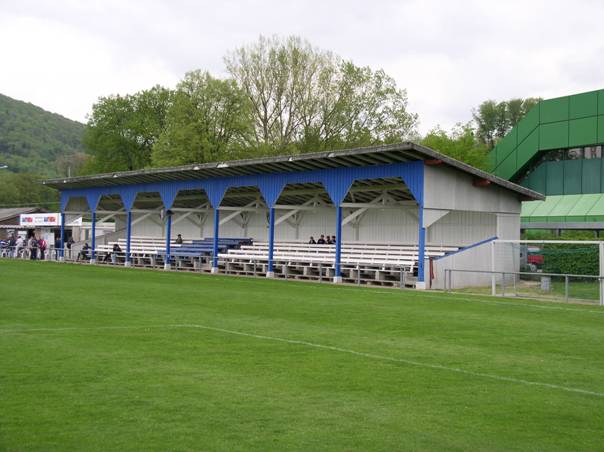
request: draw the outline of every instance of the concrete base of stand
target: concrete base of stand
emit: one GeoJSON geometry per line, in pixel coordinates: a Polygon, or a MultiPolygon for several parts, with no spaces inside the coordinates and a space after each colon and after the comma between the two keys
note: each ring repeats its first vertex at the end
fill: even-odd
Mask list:
{"type": "Polygon", "coordinates": [[[127,267],[132,267],[132,262],[130,261],[125,261],[124,266],[127,267]]]}
{"type": "Polygon", "coordinates": [[[90,264],[96,264],[97,261],[96,258],[91,258],[90,260],[90,264]]]}
{"type": "Polygon", "coordinates": [[[218,267],[212,267],[211,269],[211,273],[213,274],[217,274],[219,271],[218,267]]]}
{"type": "Polygon", "coordinates": [[[271,271],[266,273],[266,278],[274,278],[275,276],[275,275],[274,271],[271,271]]]}
{"type": "Polygon", "coordinates": [[[171,270],[171,264],[169,263],[165,263],[164,266],[164,270],[171,270]]]}
{"type": "Polygon", "coordinates": [[[342,283],[342,277],[340,276],[334,276],[333,279],[333,283],[340,284],[338,283],[342,283]]]}
{"type": "Polygon", "coordinates": [[[416,282],[415,287],[418,290],[426,290],[426,283],[424,282],[418,282],[420,281],[416,282]]]}

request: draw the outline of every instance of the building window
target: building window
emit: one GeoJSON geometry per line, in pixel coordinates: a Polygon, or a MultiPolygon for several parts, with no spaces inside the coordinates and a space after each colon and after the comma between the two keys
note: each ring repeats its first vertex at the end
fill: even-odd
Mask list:
{"type": "Polygon", "coordinates": [[[567,150],[567,153],[566,160],[577,160],[582,159],[584,154],[583,149],[584,148],[572,148],[567,150]]]}
{"type": "Polygon", "coordinates": [[[584,158],[587,159],[598,159],[602,158],[602,146],[589,146],[584,148],[584,158]]]}

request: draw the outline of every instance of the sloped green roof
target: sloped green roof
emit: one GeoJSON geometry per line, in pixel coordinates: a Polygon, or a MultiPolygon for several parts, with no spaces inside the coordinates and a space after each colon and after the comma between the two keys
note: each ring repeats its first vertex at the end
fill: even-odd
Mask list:
{"type": "Polygon", "coordinates": [[[549,223],[572,222],[591,222],[604,221],[604,194],[584,194],[580,195],[572,195],[548,196],[545,201],[536,201],[524,202],[522,205],[521,218],[522,223],[549,223]]]}
{"type": "Polygon", "coordinates": [[[530,110],[525,116],[495,147],[489,154],[488,159],[491,171],[499,177],[510,180],[515,180],[527,164],[541,151],[591,145],[604,143],[604,90],[598,90],[584,93],[541,101],[530,110]]]}

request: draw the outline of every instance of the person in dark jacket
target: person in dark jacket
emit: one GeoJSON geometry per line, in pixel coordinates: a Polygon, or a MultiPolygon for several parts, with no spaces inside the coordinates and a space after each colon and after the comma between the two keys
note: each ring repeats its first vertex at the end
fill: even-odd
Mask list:
{"type": "Polygon", "coordinates": [[[81,257],[82,260],[87,260],[88,258],[88,253],[90,249],[90,248],[87,242],[86,242],[79,253],[76,259],[76,261],[79,261],[81,257]]]}
{"type": "Polygon", "coordinates": [[[323,234],[322,234],[318,240],[317,239],[317,244],[326,244],[325,238],[323,234]]]}

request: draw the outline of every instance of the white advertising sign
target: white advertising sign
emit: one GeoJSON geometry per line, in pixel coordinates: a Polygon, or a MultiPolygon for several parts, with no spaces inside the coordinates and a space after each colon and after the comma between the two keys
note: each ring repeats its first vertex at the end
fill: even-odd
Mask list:
{"type": "Polygon", "coordinates": [[[40,213],[36,214],[20,214],[20,226],[25,227],[49,227],[60,226],[61,222],[61,218],[60,214],[56,213],[40,213]]]}

